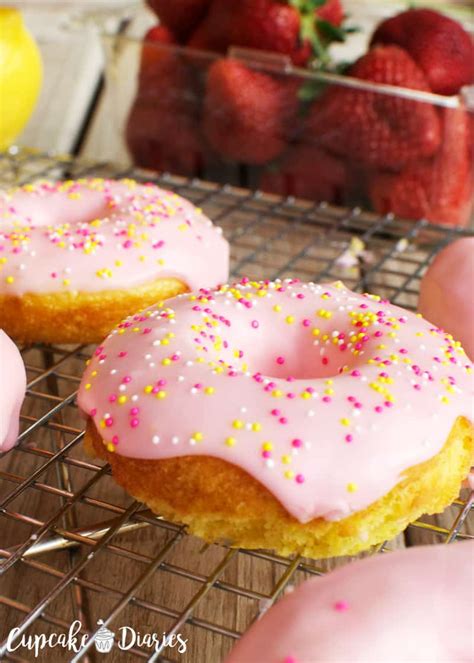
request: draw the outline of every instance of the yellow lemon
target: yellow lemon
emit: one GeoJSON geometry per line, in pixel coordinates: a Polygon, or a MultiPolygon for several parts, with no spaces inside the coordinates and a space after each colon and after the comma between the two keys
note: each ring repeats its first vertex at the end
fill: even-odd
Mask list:
{"type": "Polygon", "coordinates": [[[16,9],[5,7],[0,7],[0,151],[8,148],[20,133],[27,122],[34,108],[40,89],[42,77],[42,65],[39,51],[37,45],[25,26],[21,15],[16,9]]]}

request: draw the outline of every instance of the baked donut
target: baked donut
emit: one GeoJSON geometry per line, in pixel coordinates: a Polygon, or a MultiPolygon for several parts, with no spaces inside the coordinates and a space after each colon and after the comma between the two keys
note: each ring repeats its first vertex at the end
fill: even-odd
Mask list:
{"type": "Polygon", "coordinates": [[[18,435],[19,423],[19,412],[24,399],[26,387],[26,375],[23,361],[17,347],[5,333],[0,328],[0,453],[7,451],[14,446],[18,435]]]}
{"type": "Polygon", "coordinates": [[[14,338],[23,342],[72,343],[98,342],[124,317],[155,302],[201,286],[214,286],[228,279],[228,244],[219,231],[202,212],[180,196],[151,184],[141,184],[129,179],[116,181],[93,178],[61,182],[37,182],[0,195],[0,325],[14,338]]]}
{"type": "Polygon", "coordinates": [[[375,296],[355,294],[341,284],[319,285],[295,281],[250,282],[246,279],[236,285],[182,295],[162,306],[154,306],[120,324],[96,351],[85,372],[79,391],[79,406],[88,416],[86,448],[110,462],[116,481],[157,513],[187,524],[192,532],[209,541],[225,540],[236,546],[273,549],[283,554],[296,552],[315,557],[351,554],[394,536],[422,513],[439,512],[457,496],[461,482],[469,470],[474,444],[471,421],[473,385],[472,366],[459,345],[424,320],[375,296]]]}
{"type": "Polygon", "coordinates": [[[474,360],[474,299],[473,295],[474,277],[474,237],[466,237],[457,240],[446,247],[437,255],[422,279],[420,289],[419,309],[423,316],[434,324],[446,330],[461,342],[468,356],[474,360]]]}
{"type": "Polygon", "coordinates": [[[304,583],[267,611],[240,640],[225,663],[368,663],[467,663],[474,660],[474,644],[472,628],[474,572],[474,542],[466,542],[449,545],[425,546],[375,556],[348,564],[322,577],[315,578],[304,583]]]}

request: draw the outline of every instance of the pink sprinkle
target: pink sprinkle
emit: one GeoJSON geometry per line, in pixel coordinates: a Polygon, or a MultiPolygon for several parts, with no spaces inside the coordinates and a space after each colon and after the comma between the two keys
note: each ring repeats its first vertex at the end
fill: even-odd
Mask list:
{"type": "Polygon", "coordinates": [[[361,374],[359,370],[355,369],[349,374],[353,377],[360,377],[361,374]]]}
{"type": "Polygon", "coordinates": [[[126,249],[128,249],[132,247],[133,246],[133,242],[131,240],[127,240],[123,243],[123,247],[126,249]]]}
{"type": "Polygon", "coordinates": [[[351,443],[353,440],[353,436],[351,434],[347,434],[345,437],[345,441],[348,443],[351,443]]]}
{"type": "Polygon", "coordinates": [[[150,328],[144,328],[143,330],[143,334],[148,334],[153,330],[150,328]]]}
{"type": "Polygon", "coordinates": [[[284,660],[283,659],[283,663],[298,663],[297,659],[295,657],[291,656],[286,656],[284,660]]]}
{"type": "Polygon", "coordinates": [[[348,610],[349,608],[349,603],[346,601],[341,600],[343,601],[337,601],[334,605],[334,609],[338,612],[344,612],[348,610]]]}
{"type": "Polygon", "coordinates": [[[275,416],[279,416],[280,414],[280,410],[278,409],[272,409],[271,412],[272,415],[275,416]]]}
{"type": "Polygon", "coordinates": [[[56,272],[52,272],[51,275],[52,278],[57,278],[57,274],[56,272]]]}
{"type": "Polygon", "coordinates": [[[118,353],[118,357],[122,358],[128,355],[127,351],[122,351],[118,353]]]}
{"type": "Polygon", "coordinates": [[[375,412],[380,413],[384,412],[383,411],[383,407],[381,406],[377,406],[373,409],[375,409],[375,412]]]}
{"type": "Polygon", "coordinates": [[[296,394],[292,392],[288,392],[290,393],[287,393],[287,398],[292,399],[294,399],[296,396],[296,394]]]}
{"type": "Polygon", "coordinates": [[[268,458],[271,457],[271,452],[269,451],[264,451],[263,450],[262,455],[264,458],[268,458]]]}
{"type": "Polygon", "coordinates": [[[133,416],[137,415],[139,412],[139,408],[137,407],[132,407],[130,411],[130,415],[133,416]]]}
{"type": "Polygon", "coordinates": [[[322,360],[323,365],[327,365],[329,363],[329,359],[327,357],[323,357],[322,360]]]}
{"type": "Polygon", "coordinates": [[[111,394],[108,399],[110,403],[111,402],[112,403],[116,401],[117,397],[115,394],[111,394]]]}
{"type": "Polygon", "coordinates": [[[300,484],[304,483],[305,479],[303,475],[301,474],[297,474],[295,478],[296,482],[299,484],[300,484]]]}
{"type": "Polygon", "coordinates": [[[277,356],[276,363],[280,365],[281,365],[285,363],[285,361],[284,357],[280,356],[278,358],[277,356]]]}
{"type": "Polygon", "coordinates": [[[259,327],[259,322],[257,320],[253,320],[251,323],[252,328],[256,329],[257,328],[259,327]]]}
{"type": "Polygon", "coordinates": [[[325,403],[329,403],[331,402],[331,398],[328,396],[324,396],[322,399],[323,402],[325,403]]]}
{"type": "Polygon", "coordinates": [[[129,376],[125,376],[122,381],[122,382],[126,384],[130,383],[132,378],[129,376]]]}
{"type": "Polygon", "coordinates": [[[130,426],[133,428],[137,427],[139,424],[139,419],[135,418],[130,421],[130,426]]]}
{"type": "Polygon", "coordinates": [[[309,319],[303,319],[302,324],[305,328],[306,327],[310,326],[311,322],[309,319]]]}
{"type": "Polygon", "coordinates": [[[302,440],[297,438],[296,438],[292,440],[292,446],[296,448],[298,448],[302,446],[303,444],[302,440]]]}
{"type": "Polygon", "coordinates": [[[90,411],[90,416],[93,417],[95,416],[97,412],[97,408],[92,408],[90,411]]]}
{"type": "Polygon", "coordinates": [[[112,439],[112,443],[115,445],[118,445],[119,443],[119,437],[116,435],[114,435],[112,439]]]}
{"type": "Polygon", "coordinates": [[[279,420],[280,423],[284,425],[285,423],[286,425],[288,421],[286,417],[281,417],[279,420]]]}
{"type": "Polygon", "coordinates": [[[383,332],[381,331],[376,331],[374,335],[374,336],[378,338],[382,336],[383,334],[383,332]]]}
{"type": "Polygon", "coordinates": [[[107,427],[111,427],[113,424],[113,418],[111,417],[107,417],[109,418],[105,419],[105,423],[107,427]]]}

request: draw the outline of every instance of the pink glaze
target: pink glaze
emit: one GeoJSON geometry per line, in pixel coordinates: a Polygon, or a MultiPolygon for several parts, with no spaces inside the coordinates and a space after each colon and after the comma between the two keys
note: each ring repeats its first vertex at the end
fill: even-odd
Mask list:
{"type": "Polygon", "coordinates": [[[69,182],[39,182],[0,195],[0,294],[12,294],[114,290],[138,286],[158,278],[175,277],[186,283],[191,289],[216,285],[228,279],[228,244],[211,221],[189,202],[177,195],[151,184],[142,185],[130,180],[83,179],[69,182]]]}
{"type": "Polygon", "coordinates": [[[474,237],[467,237],[458,240],[449,245],[437,255],[422,280],[420,290],[419,310],[428,320],[449,332],[462,343],[469,357],[474,360],[474,237]]]}
{"type": "Polygon", "coordinates": [[[246,278],[240,284],[173,298],[167,308],[152,307],[120,324],[97,349],[84,374],[79,393],[79,405],[94,421],[109,449],[130,458],[164,458],[188,455],[211,455],[239,466],[268,488],[293,516],[303,523],[319,516],[334,521],[364,508],[396,486],[406,469],[435,455],[442,449],[457,415],[472,415],[472,365],[461,348],[428,322],[373,295],[355,294],[340,284],[326,285],[304,284],[296,281],[250,282],[246,278]]]}
{"type": "Polygon", "coordinates": [[[18,435],[20,409],[25,396],[26,382],[26,374],[22,358],[16,346],[4,332],[0,329],[0,452],[5,452],[14,446],[18,435]]]}
{"type": "Polygon", "coordinates": [[[238,643],[225,663],[365,663],[469,663],[474,660],[473,617],[474,593],[474,542],[465,542],[450,545],[426,546],[380,555],[350,563],[322,577],[305,582],[268,611],[238,643]]]}

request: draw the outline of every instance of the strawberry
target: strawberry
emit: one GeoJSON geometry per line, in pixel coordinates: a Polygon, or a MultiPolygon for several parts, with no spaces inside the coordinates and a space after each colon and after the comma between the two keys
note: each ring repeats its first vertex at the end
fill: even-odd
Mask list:
{"type": "Polygon", "coordinates": [[[196,88],[192,70],[173,49],[163,46],[174,42],[171,33],[165,28],[160,26],[149,32],[143,46],[142,52],[138,92],[128,118],[126,130],[127,143],[137,165],[160,170],[169,170],[178,174],[195,175],[201,172],[205,153],[199,131],[199,115],[200,111],[199,92],[196,88]]]}
{"type": "Polygon", "coordinates": [[[296,92],[298,83],[293,80],[278,78],[253,70],[236,60],[228,58],[217,61],[209,68],[203,111],[203,131],[212,147],[225,158],[252,164],[262,164],[277,157],[286,146],[290,128],[296,116],[298,101],[296,92]]]}
{"type": "MultiPolygon", "coordinates": [[[[310,107],[307,123],[307,137],[339,156],[353,159],[367,165],[397,169],[413,159],[432,156],[440,144],[440,123],[438,114],[434,107],[428,104],[405,99],[395,94],[383,94],[338,85],[329,87],[310,107]]],[[[429,87],[422,72],[406,52],[395,46],[374,47],[348,70],[348,75],[364,80],[428,91],[429,87]]]]}
{"type": "Polygon", "coordinates": [[[458,22],[433,10],[419,8],[406,11],[382,22],[374,32],[371,43],[395,44],[405,49],[423,71],[433,92],[448,95],[457,93],[462,86],[474,82],[474,44],[471,37],[458,22]]]}
{"type": "Polygon", "coordinates": [[[338,27],[342,24],[344,17],[344,12],[340,0],[328,0],[322,4],[315,11],[317,19],[326,21],[332,25],[338,27]]]}
{"type": "Polygon", "coordinates": [[[180,40],[186,40],[204,16],[210,3],[210,0],[147,0],[147,3],[159,18],[162,25],[168,28],[177,35],[180,40]]]}
{"type": "Polygon", "coordinates": [[[411,164],[399,174],[378,174],[372,180],[369,187],[372,204],[377,211],[383,214],[392,212],[402,217],[413,219],[425,218],[431,222],[465,226],[469,221],[473,195],[472,164],[470,156],[470,133],[468,113],[461,109],[445,109],[443,113],[444,136],[440,150],[434,158],[411,164]]]}
{"type": "Polygon", "coordinates": [[[298,145],[287,152],[280,163],[269,168],[263,175],[259,187],[264,191],[285,196],[293,196],[310,200],[337,203],[344,202],[347,185],[347,174],[346,167],[343,161],[314,146],[298,145]]]}
{"type": "Polygon", "coordinates": [[[225,53],[230,46],[237,46],[280,53],[289,56],[296,65],[305,66],[315,50],[317,55],[321,56],[323,47],[318,39],[316,26],[318,18],[338,26],[343,18],[339,0],[328,0],[316,9],[314,0],[293,0],[287,3],[274,0],[213,0],[208,13],[187,44],[191,47],[225,53]]]}

